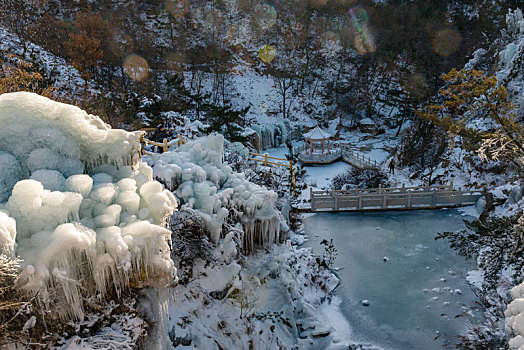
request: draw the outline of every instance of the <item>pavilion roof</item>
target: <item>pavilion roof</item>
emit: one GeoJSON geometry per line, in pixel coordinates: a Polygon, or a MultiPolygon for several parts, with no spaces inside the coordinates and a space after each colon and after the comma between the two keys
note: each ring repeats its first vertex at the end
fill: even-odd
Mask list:
{"type": "Polygon", "coordinates": [[[328,132],[323,130],[317,125],[315,128],[308,132],[304,134],[303,133],[304,138],[314,141],[321,140],[325,140],[330,138],[334,135],[328,132]]]}

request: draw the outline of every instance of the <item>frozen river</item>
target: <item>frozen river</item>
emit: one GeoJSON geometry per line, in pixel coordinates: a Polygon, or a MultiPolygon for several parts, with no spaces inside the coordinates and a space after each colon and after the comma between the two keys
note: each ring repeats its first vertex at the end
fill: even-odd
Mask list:
{"type": "Polygon", "coordinates": [[[342,282],[335,293],[342,301],[341,308],[351,327],[347,331],[356,342],[376,345],[386,349],[441,349],[444,344],[456,344],[456,335],[467,328],[472,315],[454,318],[468,309],[466,305],[473,305],[474,296],[465,279],[467,270],[473,267],[472,263],[466,261],[449,248],[447,241],[433,239],[438,232],[464,229],[463,218],[456,210],[438,210],[433,211],[345,213],[323,213],[311,214],[305,218],[305,228],[310,240],[305,244],[321,255],[324,250],[320,243],[324,239],[332,238],[339,253],[333,266],[342,268],[338,273],[342,282]],[[370,305],[366,307],[360,302],[364,299],[369,300],[370,305]]]}

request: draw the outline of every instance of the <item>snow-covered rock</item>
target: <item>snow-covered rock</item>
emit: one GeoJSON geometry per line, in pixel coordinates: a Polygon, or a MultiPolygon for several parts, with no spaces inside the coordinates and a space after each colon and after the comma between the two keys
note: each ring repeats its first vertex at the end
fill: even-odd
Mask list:
{"type": "Polygon", "coordinates": [[[359,122],[359,127],[360,131],[364,133],[377,134],[378,132],[378,128],[376,124],[372,119],[368,118],[365,118],[360,121],[359,122]]]}
{"type": "Polygon", "coordinates": [[[28,178],[38,170],[57,170],[65,177],[91,171],[103,164],[110,164],[120,167],[126,165],[136,165],[139,160],[141,132],[127,132],[117,129],[113,129],[98,117],[89,114],[75,106],[59,103],[38,95],[26,92],[4,94],[0,96],[0,163],[2,170],[0,174],[0,202],[5,201],[15,183],[20,180],[28,178]]]}

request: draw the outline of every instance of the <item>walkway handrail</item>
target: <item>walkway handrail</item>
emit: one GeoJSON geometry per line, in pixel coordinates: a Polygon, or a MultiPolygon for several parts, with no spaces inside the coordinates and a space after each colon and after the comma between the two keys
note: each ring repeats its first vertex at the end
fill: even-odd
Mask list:
{"type": "MultiPolygon", "coordinates": [[[[186,143],[186,139],[184,137],[180,136],[170,141],[164,138],[162,143],[157,142],[153,141],[143,138],[141,141],[143,141],[146,145],[148,144],[156,146],[162,148],[163,152],[167,152],[169,147],[176,144],[180,147],[182,145],[186,143]]],[[[147,152],[146,150],[145,154],[151,154],[155,152],[147,152]]]]}
{"type": "Polygon", "coordinates": [[[361,164],[365,167],[377,167],[377,161],[375,160],[371,160],[370,158],[359,152],[352,150],[348,144],[342,144],[341,146],[343,157],[353,158],[351,159],[355,160],[356,158],[356,162],[361,164]]]}
{"type": "Polygon", "coordinates": [[[409,191],[432,191],[453,190],[453,182],[447,185],[419,186],[407,187],[404,185],[401,187],[382,187],[380,184],[378,188],[358,188],[358,185],[355,189],[345,190],[311,190],[312,193],[316,195],[328,194],[330,195],[334,194],[339,195],[350,195],[371,194],[375,193],[379,194],[388,193],[401,193],[409,191]]]}
{"type": "Polygon", "coordinates": [[[373,160],[361,153],[355,151],[351,149],[351,143],[339,143],[337,144],[333,144],[328,151],[325,149],[321,152],[317,152],[309,153],[309,150],[305,146],[301,146],[296,149],[299,153],[299,158],[303,163],[310,164],[327,164],[340,159],[341,158],[346,162],[351,164],[359,168],[376,168],[378,165],[376,160],[373,160]]]}
{"type": "Polygon", "coordinates": [[[273,157],[269,156],[267,153],[263,154],[259,154],[250,152],[248,153],[253,156],[247,159],[256,162],[262,163],[266,166],[272,165],[285,167],[289,169],[291,177],[293,189],[293,196],[296,197],[296,184],[294,170],[293,165],[293,161],[290,159],[285,159],[273,157]],[[269,161],[270,159],[273,160],[285,162],[286,163],[273,162],[269,161]],[[264,159],[257,159],[258,156],[264,159]]]}

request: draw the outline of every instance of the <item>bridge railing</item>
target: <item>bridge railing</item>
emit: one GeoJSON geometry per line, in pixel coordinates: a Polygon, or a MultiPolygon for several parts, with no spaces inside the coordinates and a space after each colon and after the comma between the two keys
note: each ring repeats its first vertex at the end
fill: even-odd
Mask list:
{"type": "Polygon", "coordinates": [[[361,168],[368,168],[372,167],[377,168],[377,161],[370,158],[359,152],[352,150],[349,144],[341,144],[342,157],[348,162],[358,166],[361,168]]]}
{"type": "Polygon", "coordinates": [[[326,147],[323,152],[318,149],[314,149],[312,153],[309,147],[307,150],[305,146],[296,147],[296,152],[298,152],[298,157],[302,162],[307,163],[322,164],[326,163],[330,163],[337,160],[342,157],[342,150],[337,144],[330,146],[329,151],[326,147]]]}
{"type": "Polygon", "coordinates": [[[311,202],[311,211],[376,210],[403,209],[433,208],[446,207],[456,207],[474,204],[479,198],[485,195],[484,191],[480,190],[453,190],[452,184],[444,186],[429,186],[407,187],[387,188],[365,189],[358,189],[346,191],[316,191],[310,190],[311,202]]]}
{"type": "Polygon", "coordinates": [[[380,184],[378,188],[358,188],[346,190],[311,190],[311,193],[315,195],[320,195],[325,194],[331,196],[335,195],[339,196],[348,195],[357,196],[363,194],[365,195],[378,194],[380,195],[386,193],[414,191],[434,191],[449,190],[453,190],[453,183],[446,185],[424,186],[418,186],[408,187],[404,185],[400,187],[382,187],[380,184]]]}

